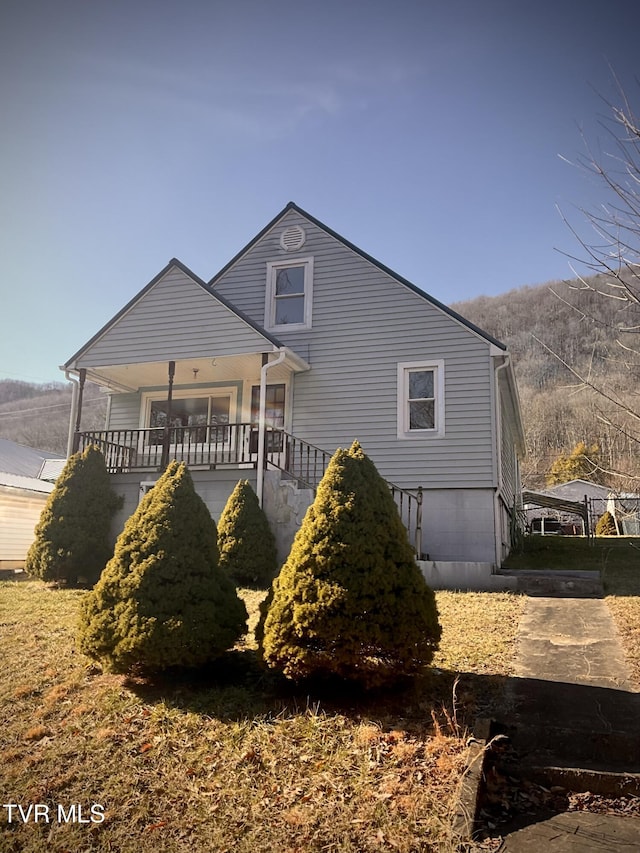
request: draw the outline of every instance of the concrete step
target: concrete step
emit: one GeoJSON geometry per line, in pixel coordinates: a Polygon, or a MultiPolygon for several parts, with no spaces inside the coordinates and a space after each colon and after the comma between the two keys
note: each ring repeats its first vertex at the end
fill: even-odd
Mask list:
{"type": "Polygon", "coordinates": [[[613,731],[601,730],[580,731],[567,726],[547,725],[543,727],[521,726],[515,731],[512,738],[513,745],[520,757],[521,764],[530,767],[582,767],[603,772],[640,774],[640,745],[636,736],[630,735],[628,731],[615,730],[613,731]]]}
{"type": "MultiPolygon", "coordinates": [[[[528,766],[575,766],[617,772],[640,773],[640,694],[626,689],[626,683],[619,689],[594,685],[555,682],[526,678],[516,678],[511,680],[508,688],[511,710],[501,721],[520,760],[528,766]]],[[[593,657],[594,678],[598,677],[598,660],[593,657]]],[[[570,653],[577,653],[578,647],[572,648],[570,653]]],[[[587,643],[582,649],[590,649],[587,643]]]]}
{"type": "Polygon", "coordinates": [[[530,570],[520,570],[503,568],[497,571],[499,575],[516,579],[516,590],[525,594],[536,596],[593,597],[602,597],[604,593],[600,573],[596,571],[530,570]]]}

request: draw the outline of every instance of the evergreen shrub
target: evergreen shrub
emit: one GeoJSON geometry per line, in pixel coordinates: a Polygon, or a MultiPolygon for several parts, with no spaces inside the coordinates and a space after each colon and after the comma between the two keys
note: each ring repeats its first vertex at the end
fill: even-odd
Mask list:
{"type": "Polygon", "coordinates": [[[175,666],[196,667],[217,657],[236,642],[246,629],[247,612],[230,579],[219,569],[216,525],[203,501],[196,493],[191,476],[185,465],[172,462],[129,519],[117,541],[114,555],[107,565],[99,582],[83,601],[80,620],[79,642],[81,650],[111,671],[124,672],[134,669],[156,671],[175,666]]]}
{"type": "Polygon", "coordinates": [[[606,536],[617,535],[618,531],[616,525],[613,515],[607,510],[599,519],[596,525],[595,532],[595,536],[606,536]]]}
{"type": "Polygon", "coordinates": [[[339,449],[333,456],[294,541],[290,555],[274,581],[263,607],[256,635],[265,663],[295,681],[314,676],[335,676],[353,681],[367,688],[387,684],[417,673],[431,661],[441,634],[433,591],[428,587],[417,564],[390,490],[356,441],[349,450],[339,449]]]}
{"type": "Polygon", "coordinates": [[[220,552],[220,566],[239,586],[266,586],[272,581],[277,569],[277,556],[275,539],[265,514],[259,504],[258,499],[248,480],[241,480],[236,485],[227,502],[218,522],[218,544],[220,552]]]}
{"type": "Polygon", "coordinates": [[[65,581],[68,585],[93,584],[98,579],[112,552],[109,536],[112,517],[121,504],[121,500],[112,489],[102,453],[94,446],[89,446],[85,450],[70,457],[59,477],[47,501],[35,530],[35,539],[26,556],[25,571],[46,581],[65,581]]]}

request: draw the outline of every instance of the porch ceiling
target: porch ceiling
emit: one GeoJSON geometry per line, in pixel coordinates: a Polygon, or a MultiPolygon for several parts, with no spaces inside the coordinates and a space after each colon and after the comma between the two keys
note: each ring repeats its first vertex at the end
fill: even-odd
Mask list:
{"type": "MultiPolygon", "coordinates": [[[[175,360],[174,386],[204,385],[214,383],[252,379],[259,381],[262,358],[262,353],[250,353],[212,358],[208,357],[175,360]]],[[[136,391],[147,388],[164,387],[168,386],[168,361],[110,365],[87,368],[87,379],[103,387],[117,391],[136,391]]],[[[287,350],[285,360],[270,371],[268,375],[270,382],[286,379],[290,374],[309,369],[309,365],[292,351],[287,350]]],[[[270,353],[270,360],[275,360],[276,353],[270,353]]]]}

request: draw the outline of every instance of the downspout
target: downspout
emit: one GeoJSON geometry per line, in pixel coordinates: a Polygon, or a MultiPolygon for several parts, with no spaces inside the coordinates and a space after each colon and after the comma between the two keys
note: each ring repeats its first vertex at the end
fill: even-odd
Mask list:
{"type": "Polygon", "coordinates": [[[69,370],[65,370],[65,379],[72,383],[72,396],[67,445],[67,458],[71,456],[74,451],[75,425],[77,417],[77,413],[79,392],[79,383],[77,378],[72,376],[69,370]]]}
{"type": "Polygon", "coordinates": [[[494,517],[496,568],[499,568],[502,562],[501,545],[502,539],[501,516],[500,497],[502,486],[502,434],[501,399],[499,383],[499,372],[508,368],[511,362],[509,354],[505,354],[503,362],[495,368],[495,399],[496,421],[496,466],[497,478],[496,489],[494,495],[494,517]]]}
{"type": "Polygon", "coordinates": [[[286,352],[285,348],[280,348],[278,356],[275,360],[266,362],[261,366],[260,381],[259,405],[258,441],[257,464],[257,475],[256,490],[259,504],[262,508],[263,502],[263,492],[265,457],[265,438],[266,426],[265,422],[266,406],[266,396],[267,374],[268,370],[283,362],[286,356],[286,352]]]}

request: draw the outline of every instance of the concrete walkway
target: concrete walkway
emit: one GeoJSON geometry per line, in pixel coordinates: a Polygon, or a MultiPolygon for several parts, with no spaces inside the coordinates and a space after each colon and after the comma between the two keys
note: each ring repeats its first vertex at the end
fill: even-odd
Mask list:
{"type": "Polygon", "coordinates": [[[614,622],[604,599],[568,598],[528,598],[519,627],[515,672],[517,677],[602,687],[628,691],[636,689],[632,681],[614,622]]]}
{"type": "MultiPolygon", "coordinates": [[[[527,600],[517,639],[516,677],[510,680],[510,710],[507,721],[514,728],[513,743],[525,769],[552,769],[553,773],[566,775],[568,790],[580,776],[580,769],[591,770],[583,778],[586,786],[580,790],[595,790],[599,779],[629,784],[629,774],[640,773],[640,694],[630,675],[615,625],[604,600],[598,598],[532,597],[527,600]]],[[[544,851],[596,851],[640,850],[640,819],[620,816],[567,812],[538,820],[504,837],[499,853],[524,853],[544,851]]]]}

